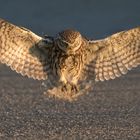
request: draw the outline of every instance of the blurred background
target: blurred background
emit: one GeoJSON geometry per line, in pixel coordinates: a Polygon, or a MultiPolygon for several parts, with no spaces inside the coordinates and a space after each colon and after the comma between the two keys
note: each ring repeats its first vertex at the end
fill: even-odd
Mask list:
{"type": "Polygon", "coordinates": [[[0,17],[5,19],[17,25],[20,25],[30,29],[36,33],[43,36],[45,34],[54,35],[58,32],[67,28],[73,28],[78,30],[84,35],[90,38],[97,39],[106,37],[108,35],[121,30],[124,30],[135,27],[140,25],[140,1],[138,0],[81,0],[26,0],[22,1],[20,0],[0,0],[0,17]]]}

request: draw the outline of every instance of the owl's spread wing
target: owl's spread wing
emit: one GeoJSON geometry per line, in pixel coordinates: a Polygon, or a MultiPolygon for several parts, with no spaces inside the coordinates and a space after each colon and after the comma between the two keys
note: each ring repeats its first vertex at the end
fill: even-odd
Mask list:
{"type": "Polygon", "coordinates": [[[95,57],[94,59],[90,61],[89,66],[90,71],[94,71],[96,81],[102,81],[111,79],[115,79],[115,78],[127,73],[127,71],[132,69],[133,67],[137,67],[140,63],[140,28],[135,28],[127,31],[123,31],[119,33],[117,33],[109,37],[102,40],[93,41],[89,41],[89,48],[91,55],[94,55],[95,57]]]}
{"type": "Polygon", "coordinates": [[[43,41],[43,38],[40,37],[35,34],[29,30],[25,28],[19,27],[9,23],[1,19],[0,20],[0,62],[6,64],[11,67],[11,69],[15,70],[17,72],[22,74],[22,75],[30,77],[35,79],[42,80],[47,79],[47,69],[49,69],[49,65],[47,61],[48,50],[43,41]],[[44,46],[44,47],[46,51],[41,50],[39,47],[40,46],[44,46]]]}

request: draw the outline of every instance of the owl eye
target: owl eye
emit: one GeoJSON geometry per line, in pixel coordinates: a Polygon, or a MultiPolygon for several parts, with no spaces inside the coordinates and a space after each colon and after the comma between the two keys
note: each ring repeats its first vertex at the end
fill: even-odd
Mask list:
{"type": "Polygon", "coordinates": [[[61,40],[60,39],[59,43],[61,47],[66,48],[68,47],[68,45],[65,41],[61,40]]]}
{"type": "Polygon", "coordinates": [[[60,49],[64,50],[68,48],[68,43],[67,43],[62,40],[58,40],[58,43],[57,41],[59,48],[62,48],[60,49]]]}
{"type": "Polygon", "coordinates": [[[67,48],[67,44],[64,42],[60,42],[61,47],[63,47],[67,48]]]}
{"type": "Polygon", "coordinates": [[[69,45],[65,42],[63,42],[64,47],[67,48],[68,46],[69,45]]]}

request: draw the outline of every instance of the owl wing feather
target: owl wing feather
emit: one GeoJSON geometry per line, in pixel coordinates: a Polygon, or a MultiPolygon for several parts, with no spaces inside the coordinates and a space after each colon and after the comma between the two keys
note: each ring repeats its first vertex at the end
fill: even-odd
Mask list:
{"type": "Polygon", "coordinates": [[[92,71],[93,72],[94,71],[96,81],[102,81],[112,79],[116,79],[114,78],[119,77],[123,74],[126,74],[128,70],[130,70],[134,67],[138,67],[136,66],[140,65],[140,28],[135,28],[127,31],[123,31],[115,34],[102,40],[93,41],[89,41],[88,52],[90,55],[90,56],[94,56],[93,60],[92,57],[89,59],[91,59],[88,65],[88,70],[92,71]]]}
{"type": "Polygon", "coordinates": [[[47,79],[47,72],[49,68],[48,60],[47,57],[49,54],[49,49],[45,46],[45,42],[43,42],[43,38],[40,37],[35,34],[29,30],[28,29],[16,26],[2,19],[0,19],[0,62],[6,64],[11,67],[11,69],[15,70],[17,73],[21,73],[23,76],[27,76],[32,78],[40,80],[44,80],[47,79]],[[43,46],[44,47],[46,51],[44,51],[39,48],[41,46],[43,46]]]}

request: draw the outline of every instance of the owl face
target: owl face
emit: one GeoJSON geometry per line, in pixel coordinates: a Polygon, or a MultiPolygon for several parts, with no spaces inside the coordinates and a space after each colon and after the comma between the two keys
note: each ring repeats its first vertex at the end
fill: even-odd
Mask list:
{"type": "Polygon", "coordinates": [[[81,35],[78,31],[70,30],[66,30],[64,31],[59,33],[58,36],[57,41],[56,41],[59,48],[64,52],[68,54],[75,53],[75,51],[77,51],[80,47],[82,43],[82,39],[81,35]]]}

